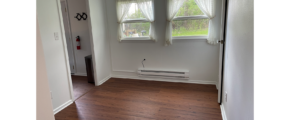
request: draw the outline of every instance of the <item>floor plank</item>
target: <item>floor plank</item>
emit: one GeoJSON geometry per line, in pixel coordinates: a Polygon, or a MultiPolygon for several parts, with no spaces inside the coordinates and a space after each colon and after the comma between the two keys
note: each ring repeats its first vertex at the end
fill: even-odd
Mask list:
{"type": "Polygon", "coordinates": [[[100,86],[94,87],[88,92],[75,101],[74,103],[55,115],[55,120],[222,120],[221,112],[217,101],[218,97],[216,87],[213,85],[187,84],[183,83],[173,83],[167,82],[149,81],[126,79],[111,78],[107,82],[100,86]]]}
{"type": "Polygon", "coordinates": [[[73,90],[75,99],[77,99],[89,91],[93,88],[95,87],[94,83],[88,83],[87,81],[87,77],[85,76],[76,76],[72,75],[71,78],[72,78],[73,90]]]}

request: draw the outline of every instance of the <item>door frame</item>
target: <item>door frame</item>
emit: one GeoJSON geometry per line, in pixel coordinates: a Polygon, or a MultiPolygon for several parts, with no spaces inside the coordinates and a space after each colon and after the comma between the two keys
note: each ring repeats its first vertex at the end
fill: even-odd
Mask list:
{"type": "MultiPolygon", "coordinates": [[[[93,68],[94,72],[94,78],[95,86],[98,86],[98,84],[96,72],[97,71],[96,69],[95,56],[94,51],[95,53],[94,48],[94,43],[91,35],[92,33],[91,28],[92,30],[91,24],[89,6],[89,0],[84,0],[85,3],[86,1],[87,15],[88,24],[90,36],[91,51],[93,68]]],[[[68,3],[69,0],[56,0],[60,3],[62,2],[60,1],[65,1],[66,7],[68,12],[66,12],[68,18],[69,28],[70,38],[73,38],[71,26],[71,21],[69,13],[69,8],[70,10],[68,3]]],[[[72,41],[72,45],[74,60],[74,72],[77,73],[76,59],[75,54],[74,44],[73,44],[74,42],[72,41]]],[[[61,5],[57,8],[61,9],[61,5]]],[[[63,17],[61,16],[60,16],[61,18],[63,17]]]]}
{"type": "Polygon", "coordinates": [[[76,73],[77,69],[76,62],[75,53],[73,39],[71,38],[73,38],[71,30],[71,24],[69,12],[68,4],[67,0],[60,0],[60,4],[59,8],[62,13],[61,6],[61,2],[64,2],[67,12],[66,13],[65,11],[66,15],[62,15],[62,16],[66,16],[68,25],[68,29],[70,30],[66,31],[69,33],[69,38],[65,38],[68,39],[72,42],[71,43],[70,46],[66,46],[69,47],[71,47],[72,51],[72,54],[73,58],[72,58],[74,69],[73,67],[73,71],[70,72],[72,73],[76,73]]]}
{"type": "Polygon", "coordinates": [[[71,72],[70,67],[68,54],[67,47],[65,32],[64,27],[62,14],[61,5],[61,1],[63,0],[56,0],[57,4],[57,8],[59,17],[61,33],[61,36],[64,50],[66,67],[67,74],[69,86],[70,96],[72,101],[75,101],[73,90],[72,80],[71,76],[71,72]]]}
{"type": "Polygon", "coordinates": [[[228,4],[228,0],[222,0],[222,4],[221,25],[220,40],[222,40],[222,45],[220,42],[220,56],[219,77],[220,77],[219,80],[218,98],[218,102],[221,106],[222,102],[223,94],[222,95],[223,91],[223,84],[225,73],[225,52],[226,48],[225,50],[226,44],[226,34],[227,20],[228,4]]]}
{"type": "MultiPolygon", "coordinates": [[[[66,3],[67,10],[69,10],[68,4],[68,0],[56,0],[57,4],[57,8],[59,16],[60,26],[61,30],[61,34],[64,50],[66,66],[67,73],[69,85],[70,94],[72,102],[73,101],[77,100],[74,98],[73,89],[71,74],[69,62],[69,60],[67,48],[65,32],[64,28],[63,19],[61,8],[61,1],[65,1],[66,3]]],[[[92,52],[93,62],[92,61],[94,68],[94,72],[95,78],[94,76],[95,86],[99,85],[98,84],[98,83],[96,75],[96,65],[95,60],[94,47],[91,48],[92,52]]],[[[72,39],[71,25],[69,17],[69,12],[67,12],[67,16],[69,21],[70,32],[69,30],[71,36],[70,36],[72,39]]],[[[75,60],[75,55],[72,56],[74,56],[74,60],[75,70],[74,68],[75,72],[77,70],[75,60]]],[[[90,39],[91,45],[93,45],[93,41],[91,37],[90,39]]],[[[90,3],[86,0],[83,2],[87,2],[87,4],[89,4],[90,3]]],[[[90,17],[88,14],[88,19],[90,19],[90,17]]],[[[89,27],[91,27],[91,24],[89,24],[89,27]]],[[[88,5],[87,7],[88,10],[88,5]]],[[[73,41],[72,44],[73,46],[73,41]]],[[[73,54],[75,53],[74,51],[73,54]]],[[[91,31],[90,32],[91,34],[91,31]]]]}

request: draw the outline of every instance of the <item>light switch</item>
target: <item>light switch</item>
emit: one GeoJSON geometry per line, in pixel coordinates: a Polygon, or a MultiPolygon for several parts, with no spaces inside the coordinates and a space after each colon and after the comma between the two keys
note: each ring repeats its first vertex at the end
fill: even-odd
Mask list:
{"type": "Polygon", "coordinates": [[[58,32],[55,32],[54,35],[55,40],[59,40],[59,37],[58,32]]]}

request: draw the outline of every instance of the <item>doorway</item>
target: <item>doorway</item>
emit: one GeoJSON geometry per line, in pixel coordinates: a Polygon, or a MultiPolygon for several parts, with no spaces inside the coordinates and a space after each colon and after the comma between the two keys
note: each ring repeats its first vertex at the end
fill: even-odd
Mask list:
{"type": "MultiPolygon", "coordinates": [[[[62,16],[62,20],[64,28],[64,33],[66,40],[66,48],[68,53],[70,72],[71,70],[71,77],[73,89],[73,92],[75,100],[82,96],[86,93],[90,91],[94,86],[95,88],[94,80],[91,80],[90,75],[88,78],[89,73],[86,72],[91,72],[88,67],[86,62],[85,57],[89,56],[92,54],[90,44],[90,39],[88,21],[84,19],[79,20],[75,18],[76,15],[80,13],[86,13],[86,2],[88,1],[78,0],[60,0],[60,4],[62,16]],[[77,41],[78,38],[81,41],[77,41]],[[90,80],[87,79],[90,78],[90,80]]],[[[88,63],[91,64],[93,63],[88,63]]]]}

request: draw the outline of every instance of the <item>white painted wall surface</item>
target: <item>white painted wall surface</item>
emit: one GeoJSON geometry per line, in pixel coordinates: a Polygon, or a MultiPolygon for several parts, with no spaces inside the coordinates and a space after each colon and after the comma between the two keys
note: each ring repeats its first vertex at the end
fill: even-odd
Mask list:
{"type": "Polygon", "coordinates": [[[87,11],[86,4],[86,0],[67,0],[68,2],[68,9],[71,27],[71,30],[73,46],[75,58],[76,65],[75,68],[76,72],[74,73],[77,75],[86,75],[86,70],[85,59],[84,57],[92,54],[91,49],[90,36],[88,24],[88,19],[86,20],[81,19],[83,20],[78,21],[75,17],[77,14],[78,13],[82,14],[84,12],[88,14],[87,11]],[[77,50],[76,45],[76,37],[79,36],[80,36],[81,50],[77,50]]]}
{"type": "Polygon", "coordinates": [[[55,120],[53,112],[53,109],[51,97],[49,88],[49,84],[45,62],[44,54],[43,50],[42,43],[40,36],[39,28],[37,22],[37,83],[36,87],[37,97],[37,105],[36,103],[37,109],[37,120],[55,120]]]}
{"type": "Polygon", "coordinates": [[[70,90],[72,86],[71,85],[69,81],[71,81],[70,75],[69,64],[67,63],[68,59],[68,55],[66,53],[66,45],[65,38],[61,32],[61,22],[59,14],[58,7],[57,0],[38,0],[37,3],[37,15],[41,37],[43,48],[45,59],[47,75],[49,83],[50,90],[52,91],[52,95],[53,99],[52,98],[53,109],[57,109],[56,108],[73,99],[73,97],[70,90]],[[55,40],[54,36],[54,32],[58,32],[59,38],[59,40],[55,40]]]}
{"type": "MultiPolygon", "coordinates": [[[[206,40],[174,40],[173,45],[169,46],[164,46],[166,23],[166,0],[155,0],[155,19],[157,42],[147,41],[126,41],[118,42],[118,26],[116,14],[116,0],[106,0],[107,4],[108,27],[109,29],[109,37],[111,49],[112,63],[112,76],[138,78],[136,72],[138,68],[142,67],[141,61],[146,58],[145,64],[145,68],[168,69],[175,69],[190,70],[190,80],[179,80],[182,81],[200,81],[206,83],[210,83],[214,84],[218,81],[219,49],[219,45],[211,45],[206,42],[206,40]]],[[[216,11],[220,13],[220,10],[216,11]]],[[[220,22],[216,23],[220,25],[220,22]]]]}
{"type": "Polygon", "coordinates": [[[91,37],[93,52],[94,56],[93,57],[94,62],[95,78],[97,80],[96,85],[99,85],[106,80],[110,78],[111,72],[111,60],[110,45],[108,37],[108,35],[112,35],[108,31],[107,25],[106,6],[106,1],[104,0],[88,0],[88,8],[89,22],[91,37]]]}
{"type": "Polygon", "coordinates": [[[253,120],[253,108],[254,103],[253,92],[254,94],[253,87],[253,52],[253,28],[253,0],[228,0],[228,13],[226,33],[226,50],[225,59],[226,57],[225,77],[223,89],[223,99],[222,104],[226,112],[227,120],[253,120]],[[225,90],[228,94],[227,103],[225,100],[225,90]]]}

